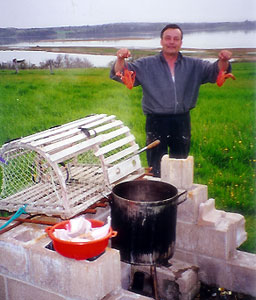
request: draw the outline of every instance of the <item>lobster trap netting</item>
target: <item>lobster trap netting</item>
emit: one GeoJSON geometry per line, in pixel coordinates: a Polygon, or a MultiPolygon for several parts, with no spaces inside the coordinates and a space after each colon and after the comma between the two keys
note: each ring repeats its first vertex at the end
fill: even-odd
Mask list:
{"type": "Polygon", "coordinates": [[[0,198],[0,209],[10,211],[17,211],[22,205],[26,204],[26,212],[33,214],[57,215],[65,218],[69,218],[81,212],[110,193],[112,185],[124,180],[131,180],[143,175],[139,155],[134,155],[138,149],[134,137],[127,126],[113,116],[100,115],[94,115],[17,140],[4,144],[0,152],[2,172],[2,180],[0,198]]]}

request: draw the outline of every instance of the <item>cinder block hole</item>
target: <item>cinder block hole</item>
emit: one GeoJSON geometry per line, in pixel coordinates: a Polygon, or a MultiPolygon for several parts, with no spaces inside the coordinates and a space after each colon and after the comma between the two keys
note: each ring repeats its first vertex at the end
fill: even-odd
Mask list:
{"type": "Polygon", "coordinates": [[[55,251],[54,247],[52,242],[51,242],[45,246],[45,248],[50,250],[55,251]]]}
{"type": "Polygon", "coordinates": [[[168,280],[163,280],[163,291],[166,298],[167,299],[180,299],[179,285],[174,281],[168,280]]]}
{"type": "Polygon", "coordinates": [[[21,233],[14,237],[15,239],[20,241],[27,242],[35,238],[35,237],[32,232],[27,230],[28,231],[25,231],[21,233]]]}
{"type": "Polygon", "coordinates": [[[152,297],[154,292],[153,287],[153,281],[151,276],[144,272],[138,271],[134,273],[130,290],[133,292],[146,296],[152,297]]]}

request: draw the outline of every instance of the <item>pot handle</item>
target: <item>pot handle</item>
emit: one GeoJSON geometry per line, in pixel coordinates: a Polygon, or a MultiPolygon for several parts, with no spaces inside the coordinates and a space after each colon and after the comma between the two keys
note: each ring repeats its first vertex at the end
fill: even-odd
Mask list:
{"type": "Polygon", "coordinates": [[[46,226],[45,231],[49,236],[49,233],[52,228],[52,225],[51,227],[47,227],[46,226]]]}
{"type": "Polygon", "coordinates": [[[187,200],[187,191],[186,190],[182,192],[178,195],[178,198],[177,205],[179,205],[185,201],[187,200]]]}
{"type": "Polygon", "coordinates": [[[110,238],[116,237],[118,233],[117,231],[112,231],[110,238]]]}

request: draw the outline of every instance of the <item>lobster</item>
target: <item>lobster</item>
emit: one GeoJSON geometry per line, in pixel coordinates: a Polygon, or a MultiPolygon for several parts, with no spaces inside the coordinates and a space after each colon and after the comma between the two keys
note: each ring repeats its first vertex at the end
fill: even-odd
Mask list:
{"type": "Polygon", "coordinates": [[[128,89],[132,89],[134,85],[136,74],[136,72],[134,71],[129,71],[127,67],[128,66],[125,66],[123,72],[118,72],[117,71],[116,76],[119,76],[124,84],[125,84],[128,89]]]}
{"type": "Polygon", "coordinates": [[[224,83],[226,79],[231,78],[234,80],[236,79],[234,75],[231,73],[227,73],[226,71],[220,70],[218,74],[216,82],[219,87],[221,87],[224,83]]]}

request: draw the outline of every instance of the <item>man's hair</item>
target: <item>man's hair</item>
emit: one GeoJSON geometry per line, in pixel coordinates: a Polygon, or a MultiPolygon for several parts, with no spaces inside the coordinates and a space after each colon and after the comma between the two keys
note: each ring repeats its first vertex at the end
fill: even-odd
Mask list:
{"type": "Polygon", "coordinates": [[[182,30],[178,25],[174,24],[169,24],[165,26],[162,30],[160,36],[162,40],[164,32],[168,29],[179,29],[181,32],[181,39],[183,39],[183,32],[182,30]]]}

